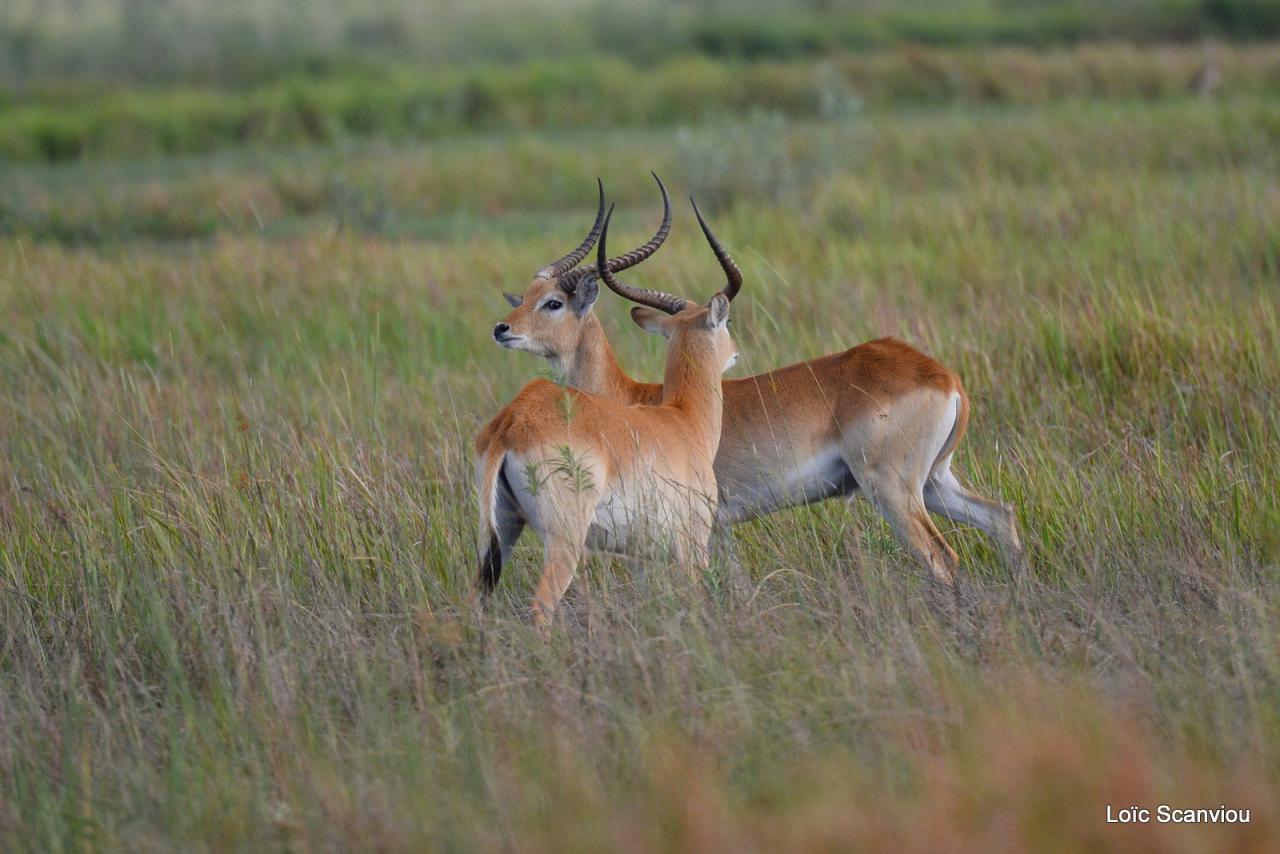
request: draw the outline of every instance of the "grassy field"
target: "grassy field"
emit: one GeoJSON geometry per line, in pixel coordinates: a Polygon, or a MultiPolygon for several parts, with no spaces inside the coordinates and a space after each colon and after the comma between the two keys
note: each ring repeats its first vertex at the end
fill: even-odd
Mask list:
{"type": "MultiPolygon", "coordinates": [[[[878,106],[799,118],[773,112],[705,117],[674,127],[464,131],[426,146],[392,138],[278,150],[235,147],[184,156],[0,165],[0,656],[0,836],[8,849],[625,849],[1268,850],[1280,834],[1280,346],[1280,98],[1264,87],[1228,88],[1212,99],[1176,91],[878,106]],[[643,577],[593,559],[569,595],[563,624],[544,642],[524,618],[540,553],[531,535],[483,612],[470,600],[476,557],[469,443],[474,430],[544,365],[494,346],[488,332],[537,267],[569,248],[589,222],[597,173],[620,205],[615,242],[641,239],[657,221],[649,169],[713,205],[715,226],[748,274],[735,314],[744,375],[890,333],[922,346],[964,376],[975,414],[957,466],[971,483],[1016,505],[1032,551],[1029,577],[1014,579],[981,534],[941,523],[962,558],[964,594],[952,601],[924,579],[866,504],[829,503],[779,514],[737,530],[745,578],[713,567],[704,602],[655,563],[643,577]],[[1248,826],[1106,825],[1105,806],[1249,807],[1248,826]]],[[[698,295],[717,285],[717,268],[682,205],[671,241],[631,278],[698,295]]],[[[661,351],[607,294],[597,307],[625,364],[641,377],[659,376],[661,351]]]]}

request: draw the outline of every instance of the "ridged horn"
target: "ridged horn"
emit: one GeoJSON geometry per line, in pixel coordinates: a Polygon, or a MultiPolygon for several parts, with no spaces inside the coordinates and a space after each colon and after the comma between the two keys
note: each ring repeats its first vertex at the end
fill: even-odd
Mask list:
{"type": "Polygon", "coordinates": [[[596,267],[603,282],[614,292],[627,299],[674,315],[681,311],[686,306],[686,300],[671,294],[628,285],[615,279],[611,267],[611,263],[607,257],[607,233],[613,210],[612,206],[606,216],[600,240],[597,246],[597,260],[596,267]]]}
{"type": "Polygon", "coordinates": [[[658,185],[663,198],[663,220],[652,238],[640,246],[622,255],[604,261],[598,260],[596,264],[586,266],[570,272],[566,278],[561,278],[561,284],[569,290],[585,276],[593,275],[597,270],[607,266],[610,272],[619,272],[639,264],[654,254],[663,244],[669,235],[672,219],[672,212],[669,194],[660,178],[655,173],[651,172],[658,185]]]}
{"type": "Polygon", "coordinates": [[[586,257],[600,236],[605,214],[605,198],[602,180],[598,178],[598,185],[599,197],[597,214],[592,227],[585,239],[575,250],[537,271],[536,278],[546,279],[559,278],[576,266],[586,257]]]}
{"type": "Polygon", "coordinates": [[[731,302],[741,288],[743,281],[743,275],[741,271],[715,235],[705,220],[692,196],[690,200],[693,206],[697,219],[706,239],[719,262],[726,276],[726,284],[721,292],[731,302]]]}

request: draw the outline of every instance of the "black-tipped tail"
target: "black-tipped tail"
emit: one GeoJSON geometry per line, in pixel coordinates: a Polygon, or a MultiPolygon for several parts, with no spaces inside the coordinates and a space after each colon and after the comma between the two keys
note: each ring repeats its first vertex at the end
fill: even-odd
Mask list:
{"type": "Polygon", "coordinates": [[[480,562],[477,583],[483,595],[488,595],[493,591],[500,579],[503,563],[502,551],[498,537],[495,535],[490,538],[488,546],[480,562]]]}

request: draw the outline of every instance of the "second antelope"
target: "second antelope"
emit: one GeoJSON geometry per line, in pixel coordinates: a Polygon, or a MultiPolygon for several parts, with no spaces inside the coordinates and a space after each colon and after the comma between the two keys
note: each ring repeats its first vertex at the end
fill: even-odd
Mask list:
{"type": "MultiPolygon", "coordinates": [[[[535,622],[546,625],[588,547],[617,552],[633,552],[642,535],[670,543],[680,564],[693,571],[706,567],[717,496],[713,464],[722,429],[721,374],[736,360],[737,350],[727,330],[730,303],[741,286],[741,276],[707,230],[707,234],[728,276],[728,284],[703,307],[668,295],[628,287],[614,280],[605,254],[608,215],[597,226],[599,276],[614,289],[627,289],[637,323],[669,338],[666,370],[660,394],[639,406],[539,379],[530,383],[480,431],[475,442],[480,506],[481,589],[491,591],[525,524],[533,528],[544,544],[544,570],[533,600],[535,622]]],[[[575,292],[579,301],[599,289],[595,277],[579,279],[575,292]]],[[[543,311],[572,311],[573,300],[566,293],[558,305],[543,300],[543,311]]],[[[579,247],[575,265],[590,248],[579,247]]]]}
{"type": "MultiPolygon", "coordinates": [[[[996,541],[1009,563],[1020,566],[1022,551],[1015,513],[1007,505],[980,496],[963,486],[952,470],[952,458],[969,422],[970,402],[959,377],[936,360],[895,338],[881,338],[846,350],[745,379],[723,380],[723,431],[714,466],[719,489],[719,528],[783,509],[838,496],[868,498],[918,562],[943,584],[955,584],[957,557],[929,516],[929,511],[981,529],[996,541]]],[[[664,205],[663,222],[652,239],[629,254],[575,269],[598,236],[605,210],[602,184],[596,221],[580,248],[538,272],[522,296],[506,295],[514,310],[493,330],[499,345],[544,356],[568,384],[597,396],[629,404],[655,403],[663,397],[664,385],[636,382],[622,370],[592,308],[597,295],[593,283],[597,267],[615,273],[646,260],[666,241],[671,219],[669,198],[659,179],[664,205]]],[[[664,311],[675,312],[682,301],[645,290],[664,311]]],[[[613,291],[635,300],[637,289],[605,279],[613,291]]]]}

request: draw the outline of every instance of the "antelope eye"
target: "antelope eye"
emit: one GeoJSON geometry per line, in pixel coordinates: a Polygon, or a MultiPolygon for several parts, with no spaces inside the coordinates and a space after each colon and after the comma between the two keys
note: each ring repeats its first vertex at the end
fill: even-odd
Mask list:
{"type": "Polygon", "coordinates": [[[543,304],[543,308],[550,311],[558,310],[563,307],[563,303],[558,300],[550,300],[543,304]]]}

